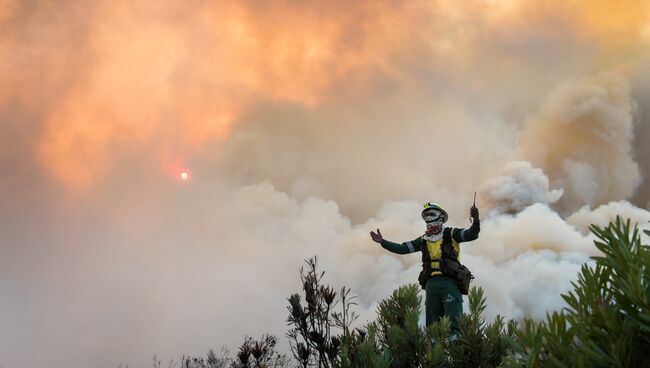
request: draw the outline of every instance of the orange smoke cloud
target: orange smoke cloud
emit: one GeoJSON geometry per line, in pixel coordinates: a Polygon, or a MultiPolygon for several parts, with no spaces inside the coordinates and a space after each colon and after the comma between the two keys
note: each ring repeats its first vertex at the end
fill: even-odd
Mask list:
{"type": "MultiPolygon", "coordinates": [[[[571,27],[578,36],[592,39],[603,49],[604,61],[609,63],[608,49],[633,51],[644,39],[649,17],[638,1],[610,2],[583,1],[542,5],[512,1],[457,2],[446,1],[400,4],[381,2],[308,4],[284,1],[261,5],[253,1],[180,4],[166,1],[106,1],[92,5],[67,4],[31,5],[11,0],[0,2],[0,20],[9,31],[0,36],[0,64],[5,76],[1,77],[0,104],[18,100],[39,111],[44,125],[40,138],[39,156],[49,171],[63,183],[78,189],[87,188],[110,169],[116,152],[124,145],[142,149],[154,157],[187,156],[208,141],[226,138],[234,122],[254,103],[261,100],[280,100],[314,107],[333,94],[341,81],[351,86],[365,84],[373,73],[388,75],[399,83],[417,83],[409,70],[421,68],[445,69],[449,74],[467,74],[486,57],[501,60],[508,69],[513,62],[503,51],[485,50],[484,39],[510,39],[522,31],[553,33],[544,22],[552,18],[571,27]],[[151,145],[173,147],[170,152],[151,151],[151,145]]],[[[476,86],[486,84],[468,77],[476,86]]]]}
{"type": "MultiPolygon", "coordinates": [[[[86,188],[112,165],[112,152],[124,144],[144,147],[153,140],[164,141],[186,155],[206,141],[226,137],[231,125],[248,105],[258,100],[283,100],[314,107],[335,82],[351,74],[357,75],[372,62],[381,63],[387,49],[399,46],[400,42],[376,34],[383,28],[392,27],[401,16],[390,16],[391,9],[383,5],[369,6],[342,14],[338,8],[319,9],[286,3],[270,8],[236,3],[207,5],[195,12],[183,13],[172,3],[123,1],[102,3],[85,14],[92,20],[86,38],[65,41],[85,43],[89,55],[83,62],[90,69],[81,81],[56,98],[56,107],[46,113],[40,156],[49,170],[65,184],[78,189],[86,188]],[[359,22],[361,13],[368,18],[359,22]]],[[[50,51],[45,57],[55,57],[56,51],[50,51]]],[[[43,43],[47,42],[47,36],[41,34],[43,43]]]]}
{"type": "Polygon", "coordinates": [[[362,55],[351,46],[343,53],[339,43],[348,41],[337,19],[319,20],[312,9],[286,9],[294,14],[286,14],[275,11],[264,17],[266,10],[234,4],[208,6],[197,14],[187,14],[176,19],[174,6],[153,3],[108,2],[92,11],[93,25],[86,41],[91,54],[85,62],[91,69],[82,81],[57,98],[57,107],[47,113],[40,154],[45,164],[59,180],[78,189],[86,188],[111,165],[111,152],[122,144],[145,145],[155,138],[175,146],[185,155],[208,140],[225,137],[231,124],[251,102],[259,99],[284,100],[309,105],[315,105],[333,80],[347,73],[357,65],[363,65],[362,55]]]}

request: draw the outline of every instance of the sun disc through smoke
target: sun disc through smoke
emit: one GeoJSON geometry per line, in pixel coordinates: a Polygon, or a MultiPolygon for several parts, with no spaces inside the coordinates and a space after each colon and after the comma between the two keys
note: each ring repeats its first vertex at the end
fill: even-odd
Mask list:
{"type": "Polygon", "coordinates": [[[184,170],[185,171],[181,171],[179,175],[180,180],[186,182],[184,181],[188,181],[190,178],[190,176],[189,172],[184,170]]]}

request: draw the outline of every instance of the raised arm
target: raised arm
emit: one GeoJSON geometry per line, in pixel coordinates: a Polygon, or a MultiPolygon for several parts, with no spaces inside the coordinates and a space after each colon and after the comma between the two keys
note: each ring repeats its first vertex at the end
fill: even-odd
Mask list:
{"type": "Polygon", "coordinates": [[[464,229],[459,229],[461,228],[454,229],[453,235],[454,239],[458,242],[465,242],[474,240],[478,238],[480,230],[480,225],[479,214],[478,210],[475,206],[471,206],[470,213],[472,220],[472,224],[470,228],[464,229]]]}
{"type": "Polygon", "coordinates": [[[376,233],[371,231],[370,235],[373,240],[381,245],[384,249],[397,254],[407,254],[422,250],[421,249],[421,242],[420,238],[410,241],[401,244],[389,241],[383,238],[379,229],[378,228],[376,233]]]}

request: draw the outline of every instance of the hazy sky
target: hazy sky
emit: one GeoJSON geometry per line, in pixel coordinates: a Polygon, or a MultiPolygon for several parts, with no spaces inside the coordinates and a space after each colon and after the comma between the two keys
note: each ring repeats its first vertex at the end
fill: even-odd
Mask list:
{"type": "Polygon", "coordinates": [[[483,223],[480,239],[463,250],[463,259],[488,293],[488,316],[539,317],[564,305],[559,293],[567,290],[581,264],[597,252],[586,230],[589,223],[605,224],[617,213],[648,226],[650,149],[650,1],[581,0],[347,1],[34,1],[0,0],[0,368],[148,366],[153,353],[166,360],[184,353],[200,354],[225,344],[235,348],[245,335],[285,334],[285,298],[299,289],[298,270],[303,259],[317,253],[333,287],[352,286],[364,319],[373,318],[376,303],[401,284],[417,280],[420,255],[391,255],[370,240],[367,232],[380,226],[385,237],[395,241],[412,240],[425,230],[419,214],[422,201],[437,201],[450,211],[450,225],[467,226],[473,191],[478,191],[483,223]]]}

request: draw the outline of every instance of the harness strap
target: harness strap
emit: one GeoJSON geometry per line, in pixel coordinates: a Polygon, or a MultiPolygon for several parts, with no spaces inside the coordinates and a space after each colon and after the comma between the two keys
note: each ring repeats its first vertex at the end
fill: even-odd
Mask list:
{"type": "Polygon", "coordinates": [[[442,253],[442,258],[445,258],[457,261],[458,259],[458,255],[454,248],[453,247],[453,228],[451,228],[449,232],[448,237],[445,239],[443,234],[442,253]]]}

